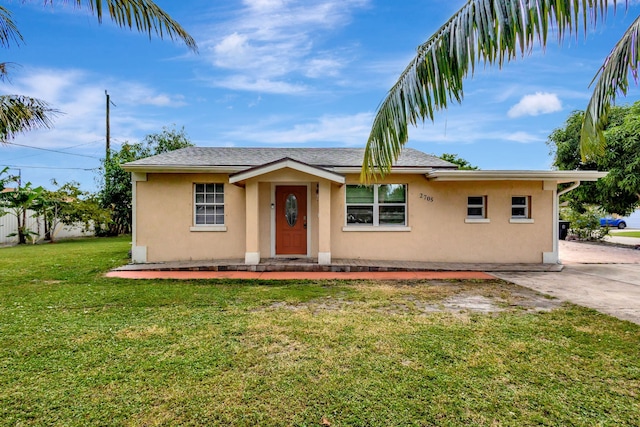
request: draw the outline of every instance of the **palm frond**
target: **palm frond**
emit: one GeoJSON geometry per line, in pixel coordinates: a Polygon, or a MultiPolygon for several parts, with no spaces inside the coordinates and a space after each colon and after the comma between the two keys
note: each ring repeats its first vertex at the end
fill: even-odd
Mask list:
{"type": "Polygon", "coordinates": [[[11,12],[3,6],[0,6],[0,46],[5,48],[9,48],[13,44],[19,45],[23,40],[23,38],[17,27],[15,23],[12,19],[11,12]]]}
{"type": "Polygon", "coordinates": [[[362,182],[368,182],[378,174],[384,175],[390,172],[408,138],[408,124],[416,125],[418,121],[433,120],[435,112],[446,108],[450,102],[461,102],[463,98],[463,79],[473,72],[477,63],[496,64],[500,67],[519,56],[529,55],[536,42],[545,47],[552,26],[557,32],[558,39],[562,40],[567,34],[577,34],[582,27],[585,31],[606,16],[607,7],[611,4],[616,4],[616,0],[470,0],[429,39],[417,49],[417,55],[406,68],[378,108],[366,146],[361,176],[362,182]]]}
{"type": "Polygon", "coordinates": [[[50,128],[52,125],[52,118],[61,112],[52,108],[44,101],[37,99],[19,95],[0,95],[0,143],[4,143],[11,139],[15,138],[17,134],[26,132],[30,130],[42,128],[50,128]]]}
{"type": "Polygon", "coordinates": [[[596,82],[592,96],[586,109],[582,125],[580,147],[583,160],[603,154],[605,145],[604,130],[608,121],[608,112],[618,92],[626,95],[629,85],[629,70],[637,83],[639,61],[638,52],[640,48],[640,17],[638,17],[625,32],[606,59],[591,83],[596,82]]]}
{"type": "Polygon", "coordinates": [[[197,52],[197,44],[191,35],[176,21],[167,13],[151,0],[73,0],[77,7],[82,7],[83,3],[91,12],[97,16],[99,22],[102,22],[105,13],[105,9],[112,21],[121,27],[127,27],[148,34],[150,38],[154,33],[161,38],[167,37],[172,40],[181,40],[192,50],[197,52]]]}

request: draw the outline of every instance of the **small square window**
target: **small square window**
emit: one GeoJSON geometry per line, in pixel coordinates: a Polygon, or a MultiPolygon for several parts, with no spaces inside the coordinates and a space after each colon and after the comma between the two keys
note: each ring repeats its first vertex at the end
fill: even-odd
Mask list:
{"type": "Polygon", "coordinates": [[[479,219],[486,218],[486,206],[487,196],[468,196],[467,213],[467,218],[479,219]]]}
{"type": "Polygon", "coordinates": [[[514,218],[522,218],[520,219],[530,218],[530,196],[512,196],[511,217],[514,218]]]}

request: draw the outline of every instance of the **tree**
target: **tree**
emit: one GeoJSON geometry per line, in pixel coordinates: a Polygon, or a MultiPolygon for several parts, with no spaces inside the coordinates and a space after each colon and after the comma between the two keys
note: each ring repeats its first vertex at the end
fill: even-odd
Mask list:
{"type": "MultiPolygon", "coordinates": [[[[417,54],[400,76],[377,111],[366,146],[361,176],[361,181],[368,181],[376,174],[387,175],[408,139],[408,124],[416,125],[418,121],[433,120],[436,111],[447,108],[449,102],[463,100],[463,80],[474,71],[476,63],[496,64],[500,67],[507,62],[530,53],[536,41],[542,46],[546,46],[549,30],[554,29],[560,41],[583,28],[585,32],[606,17],[609,4],[617,4],[616,0],[576,0],[570,1],[538,0],[469,0],[465,5],[417,49],[417,54]]],[[[637,18],[611,52],[594,78],[595,88],[581,125],[581,151],[584,158],[603,152],[604,139],[603,134],[611,104],[617,92],[627,94],[629,69],[636,75],[638,67],[638,51],[640,47],[640,18],[637,18]]]]}
{"type": "Polygon", "coordinates": [[[6,174],[8,169],[6,168],[0,171],[0,185],[2,188],[0,192],[0,216],[11,214],[16,217],[18,228],[17,233],[12,233],[8,236],[18,235],[19,244],[25,244],[27,236],[34,234],[26,225],[27,211],[32,208],[42,194],[43,188],[39,187],[33,188],[30,182],[16,188],[10,189],[4,188],[7,183],[13,181],[15,177],[6,176],[2,178],[2,175],[6,174]]]}
{"type": "MultiPolygon", "coordinates": [[[[196,51],[197,47],[193,38],[175,21],[162,9],[150,0],[72,0],[74,7],[88,9],[101,23],[106,11],[112,21],[121,27],[125,27],[146,33],[151,37],[153,33],[162,38],[168,37],[172,40],[180,39],[191,49],[196,51]]],[[[26,96],[5,94],[0,96],[0,143],[6,142],[21,133],[38,128],[49,128],[52,124],[52,118],[59,112],[44,101],[26,96]]],[[[14,45],[18,46],[23,42],[23,38],[8,9],[0,5],[0,46],[6,48],[14,45]]],[[[9,63],[3,61],[0,65],[0,80],[5,79],[10,68],[9,63]]],[[[54,0],[44,0],[45,5],[53,4],[54,0]]]]}
{"type": "Polygon", "coordinates": [[[457,154],[443,153],[439,158],[446,161],[457,165],[459,169],[464,170],[477,170],[479,167],[471,165],[471,163],[464,159],[460,158],[457,154]]]}
{"type": "Polygon", "coordinates": [[[147,135],[141,143],[124,143],[119,151],[112,150],[109,157],[103,161],[104,183],[99,195],[101,206],[110,211],[111,219],[108,233],[112,235],[130,233],[132,222],[132,185],[130,173],[123,170],[121,164],[186,147],[193,146],[183,128],[179,130],[163,128],[162,132],[154,134],[147,135]]]}
{"type": "Polygon", "coordinates": [[[587,182],[564,196],[572,208],[580,213],[585,211],[587,205],[593,204],[598,205],[607,212],[626,216],[640,205],[640,101],[630,106],[610,108],[608,125],[604,129],[606,143],[602,155],[591,159],[583,160],[580,153],[580,136],[584,113],[580,111],[573,112],[567,120],[564,127],[554,130],[547,141],[554,159],[553,166],[561,170],[595,170],[610,171],[606,177],[595,182],[587,182]]]}
{"type": "MultiPolygon", "coordinates": [[[[43,217],[45,232],[45,239],[54,242],[56,234],[61,225],[73,226],[82,224],[86,231],[92,228],[99,231],[103,225],[109,222],[109,212],[100,207],[98,198],[94,195],[81,190],[78,182],[69,182],[60,186],[55,190],[44,190],[33,206],[34,210],[43,217]]],[[[54,185],[59,185],[54,181],[54,185]]]]}

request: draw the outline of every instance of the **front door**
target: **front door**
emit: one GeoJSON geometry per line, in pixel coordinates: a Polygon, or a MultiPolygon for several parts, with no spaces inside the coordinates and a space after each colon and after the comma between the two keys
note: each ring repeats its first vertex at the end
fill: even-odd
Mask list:
{"type": "Polygon", "coordinates": [[[275,222],[276,232],[276,255],[307,255],[307,186],[276,186],[276,218],[275,222]]]}

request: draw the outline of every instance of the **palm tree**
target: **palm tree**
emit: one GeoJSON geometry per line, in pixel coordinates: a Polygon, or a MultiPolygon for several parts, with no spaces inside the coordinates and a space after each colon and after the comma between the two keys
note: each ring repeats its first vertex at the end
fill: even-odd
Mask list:
{"type": "MultiPolygon", "coordinates": [[[[585,32],[606,17],[608,7],[612,4],[616,7],[617,0],[468,0],[466,4],[417,49],[417,54],[400,76],[377,111],[366,146],[361,176],[362,181],[369,181],[377,175],[387,175],[408,139],[408,124],[415,125],[420,120],[433,119],[436,111],[447,108],[449,102],[463,100],[463,79],[473,73],[476,63],[497,64],[500,68],[507,62],[530,53],[535,43],[546,46],[549,32],[553,27],[560,42],[567,35],[577,34],[582,27],[585,32]]],[[[584,116],[581,135],[581,149],[583,158],[603,152],[604,142],[603,130],[607,121],[607,113],[618,92],[627,94],[629,69],[637,78],[638,52],[640,45],[640,18],[637,18],[611,52],[594,78],[595,88],[584,116]]]]}
{"type": "MultiPolygon", "coordinates": [[[[101,23],[106,9],[111,20],[121,27],[127,27],[148,34],[150,38],[154,32],[159,38],[168,38],[172,40],[182,40],[192,51],[197,51],[197,46],[194,39],[175,21],[163,10],[150,0],[72,0],[73,5],[78,8],[87,8],[101,23]]],[[[45,101],[21,95],[0,95],[0,144],[14,138],[17,134],[38,128],[49,128],[52,124],[51,119],[59,112],[53,108],[45,101]]],[[[0,46],[8,48],[14,45],[19,46],[24,40],[12,18],[11,11],[0,5],[0,46]]],[[[3,61],[0,65],[0,79],[5,79],[11,64],[3,61]]],[[[53,0],[44,0],[44,5],[53,4],[53,0]]]]}

